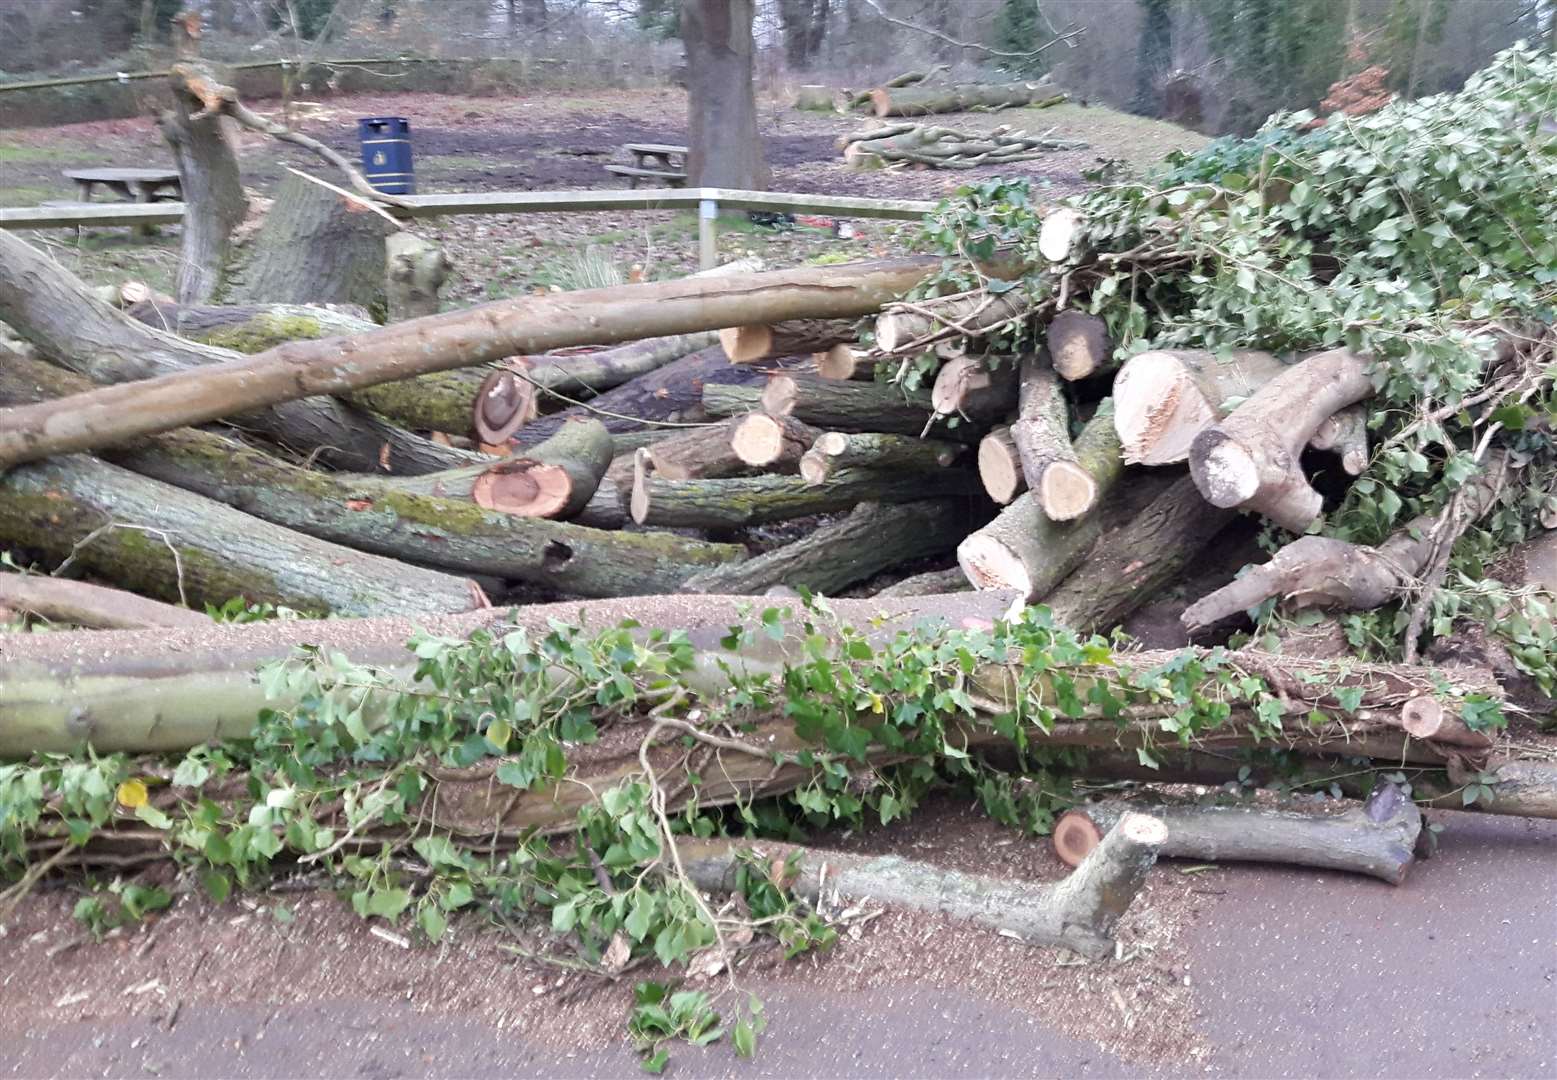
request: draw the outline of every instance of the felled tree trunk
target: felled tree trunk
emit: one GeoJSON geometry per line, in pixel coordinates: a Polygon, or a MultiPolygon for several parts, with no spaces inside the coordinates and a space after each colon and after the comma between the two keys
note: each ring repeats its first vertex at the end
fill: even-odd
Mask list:
{"type": "Polygon", "coordinates": [[[1399,886],[1410,869],[1422,823],[1417,806],[1396,785],[1386,783],[1377,788],[1364,805],[1339,814],[1302,813],[1261,808],[1125,801],[1082,804],[1065,813],[1056,823],[1052,837],[1054,851],[1067,866],[1080,864],[1126,814],[1149,814],[1167,826],[1168,836],[1158,855],[1213,861],[1250,861],[1284,863],[1365,874],[1399,886]]]}
{"type": "Polygon", "coordinates": [[[921,596],[968,592],[973,588],[959,566],[954,566],[949,569],[930,571],[905,578],[875,593],[875,597],[886,598],[921,596]]]}
{"type": "MultiPolygon", "coordinates": [[[[838,470],[824,485],[813,486],[800,476],[768,475],[709,480],[669,481],[653,476],[648,468],[637,469],[630,506],[633,521],[644,525],[719,528],[745,526],[849,509],[863,500],[898,503],[942,495],[965,494],[970,488],[970,477],[962,470],[945,469],[929,473],[910,473],[857,469],[838,470]]],[[[639,462],[644,464],[646,451],[639,451],[639,462]]]]}
{"type": "MultiPolygon", "coordinates": [[[[154,378],[242,360],[239,353],[190,343],[142,324],[94,298],[74,276],[10,233],[0,231],[0,318],[57,363],[98,383],[117,383],[154,378]]],[[[351,409],[329,397],[304,397],[253,411],[244,406],[233,409],[236,421],[297,450],[320,451],[320,460],[337,467],[369,472],[387,466],[390,472],[427,472],[469,462],[471,455],[420,438],[351,409]]],[[[8,416],[0,422],[0,433],[21,435],[8,416]]],[[[39,408],[51,412],[56,406],[40,404],[39,408]]],[[[135,383],[123,389],[135,396],[135,383]]],[[[52,450],[42,449],[36,456],[47,456],[52,450]]]]}
{"type": "MultiPolygon", "coordinates": [[[[158,435],[107,453],[123,467],[235,507],[280,526],[359,549],[450,569],[532,582],[564,593],[610,596],[673,591],[685,578],[701,569],[746,557],[739,545],[713,544],[662,534],[609,533],[567,524],[488,511],[467,502],[393,490],[377,478],[317,473],[288,464],[244,445],[196,428],[158,435]]],[[[41,363],[0,365],[0,402],[69,390],[73,377],[41,363]]]]}
{"type": "Polygon", "coordinates": [[[818,594],[829,595],[901,563],[951,550],[963,534],[967,512],[959,499],[943,499],[891,505],[862,502],[841,520],[818,528],[800,539],[747,561],[707,570],[687,580],[682,589],[687,592],[718,594],[757,594],[774,585],[803,586],[818,594]]]}
{"type": "Polygon", "coordinates": [[[1151,502],[1141,512],[1121,526],[1103,533],[1080,566],[1043,599],[1058,622],[1082,632],[1106,632],[1177,580],[1185,568],[1235,516],[1234,512],[1207,506],[1189,476],[1184,476],[1151,502]]]}
{"type": "Polygon", "coordinates": [[[1022,359],[1018,417],[1010,426],[1010,435],[1019,457],[1027,488],[1036,494],[1038,502],[1049,519],[1067,521],[1083,516],[1095,505],[1098,495],[1097,486],[1091,475],[1080,464],[1069,437],[1069,410],[1056,373],[1035,354],[1029,354],[1022,359]]]}
{"type": "MultiPolygon", "coordinates": [[[[772,321],[801,316],[844,317],[870,313],[940,267],[939,259],[918,258],[851,267],[832,266],[693,282],[675,281],[505,301],[393,325],[348,339],[292,343],[251,358],[143,384],[100,389],[72,400],[10,410],[0,416],[0,468],[54,454],[95,447],[152,432],[184,426],[317,394],[335,394],[428,373],[459,368],[520,353],[535,353],[583,343],[601,344],[706,329],[754,318],[772,321]]],[[[0,265],[10,262],[9,237],[0,236],[0,265]]],[[[0,307],[16,303],[9,287],[0,286],[0,307]]]]}
{"type": "Polygon", "coordinates": [[[1078,141],[1052,138],[1046,135],[1030,136],[1022,131],[1013,132],[1004,127],[988,133],[965,133],[938,126],[903,123],[859,132],[846,140],[843,150],[846,163],[857,169],[880,169],[892,163],[906,163],[934,168],[966,169],[1034,160],[1053,150],[1083,148],[1086,144],[1078,141]]]}
{"type": "Polygon", "coordinates": [[[658,441],[646,449],[655,474],[667,480],[711,479],[735,475],[748,471],[749,466],[732,444],[736,433],[737,421],[731,420],[722,423],[675,432],[668,438],[658,441]]]}
{"type": "Polygon", "coordinates": [[[1172,464],[1186,460],[1195,436],[1225,415],[1224,402],[1244,398],[1287,368],[1268,352],[1236,351],[1225,361],[1206,351],[1181,350],[1142,352],[1125,363],[1115,378],[1113,388],[1116,422],[1126,463],[1154,465],[1172,464]]]}
{"type": "Polygon", "coordinates": [[[842,319],[795,319],[775,324],[749,324],[719,330],[719,341],[732,364],[752,363],[771,358],[797,355],[825,350],[840,344],[854,341],[857,337],[854,320],[842,319]]]}
{"type": "Polygon", "coordinates": [[[1046,80],[999,84],[958,84],[934,87],[877,88],[870,93],[874,114],[879,118],[894,116],[914,116],[1020,106],[1048,107],[1065,101],[1067,96],[1046,80]]]}
{"type": "Polygon", "coordinates": [[[1113,351],[1104,320],[1098,316],[1069,309],[1057,314],[1047,328],[1046,341],[1053,368],[1064,380],[1075,381],[1104,373],[1118,366],[1113,357],[1113,351]]]}
{"type": "Polygon", "coordinates": [[[229,258],[232,232],[243,220],[248,207],[235,155],[223,129],[222,115],[205,111],[198,87],[190,84],[204,74],[194,65],[173,72],[170,80],[174,106],[159,115],[159,129],[172,151],[179,174],[185,211],[181,227],[181,243],[176,297],[181,304],[207,303],[219,289],[229,258]]]}
{"type": "Polygon", "coordinates": [[[897,471],[931,471],[951,466],[964,456],[967,448],[961,444],[948,441],[872,432],[851,433],[828,432],[818,437],[810,449],[800,460],[799,474],[811,485],[825,485],[840,469],[863,468],[897,471]]]}
{"type": "Polygon", "coordinates": [[[820,85],[803,85],[798,88],[794,105],[797,110],[810,111],[833,112],[837,111],[835,100],[836,92],[833,88],[820,85]]]}
{"type": "MultiPolygon", "coordinates": [[[[1096,514],[1071,522],[1055,522],[1045,513],[1035,492],[1027,491],[1005,508],[996,519],[968,536],[958,547],[958,559],[962,570],[976,589],[1015,591],[1029,601],[1044,595],[1080,564],[1102,531],[1096,514]]],[[[1074,444],[1077,460],[1096,485],[1099,498],[1105,496],[1124,472],[1110,408],[1102,405],[1074,444]]]]}
{"type": "MultiPolygon", "coordinates": [[[[774,417],[763,413],[753,412],[732,422],[729,442],[733,452],[743,464],[769,471],[789,471],[799,463],[821,434],[818,430],[790,416],[774,417]]],[[[660,470],[660,475],[675,479],[660,470]]]]}
{"type": "Polygon", "coordinates": [[[1300,466],[1300,454],[1322,424],[1340,410],[1374,394],[1367,361],[1345,349],[1335,349],[1306,358],[1261,386],[1226,417],[1196,435],[1189,451],[1190,469],[1202,494],[1215,506],[1256,511],[1289,531],[1301,534],[1322,512],[1322,496],[1310,486],[1300,466]]]}
{"type": "Polygon", "coordinates": [[[84,582],[30,574],[0,573],[0,608],[32,614],[54,623],[93,629],[190,629],[209,628],[213,621],[203,613],[153,600],[125,591],[84,582]]]}
{"type": "Polygon", "coordinates": [[[997,295],[981,291],[923,300],[914,305],[915,310],[893,308],[877,317],[875,327],[877,347],[887,353],[905,352],[929,345],[949,336],[977,336],[998,326],[1024,317],[1031,309],[1031,302],[1021,290],[1014,289],[997,295]]]}
{"type": "Polygon", "coordinates": [[[236,270],[226,298],[235,303],[350,303],[378,312],[385,311],[386,239],[394,227],[378,214],[294,173],[282,181],[265,221],[250,242],[242,267],[236,270]]]}
{"type": "Polygon", "coordinates": [[[0,480],[0,540],[38,550],[58,561],[69,559],[100,577],[149,596],[220,606],[236,596],[252,603],[270,603],[313,614],[376,615],[466,611],[487,605],[481,590],[470,581],[357,551],[272,525],[212,500],[83,455],[66,455],[13,471],[0,480]]]}
{"type": "Polygon", "coordinates": [[[1257,605],[1275,595],[1290,609],[1321,607],[1343,610],[1370,610],[1417,588],[1419,574],[1430,560],[1438,543],[1458,535],[1465,525],[1491,509],[1504,481],[1503,461],[1499,459],[1484,474],[1468,484],[1453,516],[1440,522],[1440,515],[1422,515],[1406,524],[1375,549],[1328,537],[1303,536],[1282,548],[1269,562],[1253,568],[1232,582],[1190,605],[1180,618],[1187,630],[1198,630],[1257,605]]]}
{"type": "Polygon", "coordinates": [[[385,292],[388,322],[394,322],[436,314],[440,307],[439,292],[452,265],[443,249],[423,238],[404,230],[387,235],[385,242],[386,264],[385,292]]]}
{"type": "MultiPolygon", "coordinates": [[[[1068,878],[1050,885],[1035,885],[941,869],[895,856],[862,856],[828,852],[825,859],[804,861],[790,889],[815,904],[824,889],[850,900],[867,900],[964,919],[1015,936],[1031,945],[1062,947],[1097,960],[1114,952],[1114,929],[1136,896],[1170,833],[1160,821],[1142,814],[1129,814],[1121,821],[1068,878]]],[[[729,842],[691,841],[680,844],[682,862],[693,881],[702,889],[728,891],[736,858],[729,842]]],[[[785,847],[763,843],[763,851],[782,859],[785,847]]]]}
{"type": "Polygon", "coordinates": [[[774,417],[792,416],[818,428],[860,432],[880,432],[918,436],[927,434],[963,442],[977,441],[978,435],[967,422],[954,426],[935,414],[928,392],[903,390],[886,384],[829,380],[806,375],[775,375],[769,379],[761,395],[761,408],[774,417]]]}

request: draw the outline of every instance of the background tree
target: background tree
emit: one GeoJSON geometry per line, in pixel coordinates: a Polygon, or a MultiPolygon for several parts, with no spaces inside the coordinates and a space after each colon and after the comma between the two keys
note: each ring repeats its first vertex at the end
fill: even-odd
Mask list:
{"type": "Polygon", "coordinates": [[[695,185],[758,190],[766,189],[771,178],[758,132],[753,80],[755,43],[753,33],[756,0],[683,0],[680,12],[680,28],[686,51],[689,100],[689,182],[695,185]]]}
{"type": "MultiPolygon", "coordinates": [[[[993,28],[993,40],[995,47],[1004,52],[1017,53],[1029,52],[1054,36],[1041,8],[1040,0],[1005,0],[996,16],[993,28]]],[[[1049,70],[1048,52],[1020,58],[1005,57],[999,58],[998,67],[1017,76],[1036,77],[1049,70]]]]}
{"type": "Polygon", "coordinates": [[[1160,111],[1160,82],[1171,66],[1172,40],[1171,0],[1138,0],[1143,16],[1136,66],[1135,92],[1131,105],[1132,111],[1149,116],[1158,116],[1160,111]]]}
{"type": "Polygon", "coordinates": [[[831,0],[777,0],[777,10],[787,65],[791,70],[802,70],[811,66],[822,44],[831,10],[831,0]]]}

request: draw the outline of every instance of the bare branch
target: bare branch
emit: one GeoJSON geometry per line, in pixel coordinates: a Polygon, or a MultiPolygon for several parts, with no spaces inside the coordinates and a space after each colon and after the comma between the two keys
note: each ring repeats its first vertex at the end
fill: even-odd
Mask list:
{"type": "Polygon", "coordinates": [[[863,0],[884,22],[931,36],[957,48],[975,50],[992,56],[1015,59],[1027,59],[1038,55],[1057,44],[1069,41],[1085,33],[1085,27],[1073,26],[1036,49],[1026,52],[1015,52],[996,49],[979,43],[961,41],[933,28],[926,27],[892,16],[885,11],[877,0],[863,0]]]}

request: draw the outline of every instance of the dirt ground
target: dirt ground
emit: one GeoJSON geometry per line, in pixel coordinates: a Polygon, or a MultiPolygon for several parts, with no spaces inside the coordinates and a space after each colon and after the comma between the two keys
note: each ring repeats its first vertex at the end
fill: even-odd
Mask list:
{"type": "MultiPolygon", "coordinates": [[[[399,114],[410,119],[419,191],[578,189],[621,186],[602,165],[629,162],[622,145],[642,141],[685,143],[685,95],[673,90],[603,92],[589,97],[548,96],[480,98],[419,94],[345,97],[295,106],[295,126],[355,158],[357,117],[399,114]]],[[[634,212],[432,219],[417,230],[442,243],[456,261],[456,277],[444,290],[452,304],[472,303],[567,284],[569,263],[590,247],[625,274],[637,268],[648,279],[678,275],[696,267],[696,223],[690,214],[634,212]]],[[[1003,125],[1088,141],[1089,149],[1057,152],[1004,171],[1031,178],[1057,197],[1087,186],[1081,173],[1106,157],[1145,167],[1171,149],[1203,145],[1204,137],[1174,126],[1100,108],[1068,104],[1044,110],[1022,109],[935,118],[944,125],[977,132],[1003,125]]],[[[767,101],[760,113],[774,190],[933,199],[1002,170],[861,172],[845,168],[833,140],[861,124],[860,117],[801,112],[767,101]]],[[[53,128],[0,130],[0,205],[21,206],[76,197],[59,171],[75,166],[172,164],[150,116],[53,128]]],[[[165,226],[156,238],[135,237],[127,229],[37,232],[64,262],[96,285],[134,278],[166,291],[176,275],[177,229],[165,226]]],[[[775,267],[810,261],[903,252],[912,242],[914,225],[861,221],[857,238],[842,242],[823,229],[768,230],[737,221],[722,225],[721,258],[757,253],[775,267]]],[[[245,183],[261,195],[271,193],[289,165],[321,176],[325,170],[310,154],[244,131],[236,137],[245,183]]]]}
{"type": "MultiPolygon", "coordinates": [[[[735,1060],[727,1045],[674,1051],[670,1073],[681,1076],[1178,1076],[1193,1073],[1245,1076],[1543,1077],[1557,1067],[1557,894],[1557,824],[1447,813],[1440,852],[1399,887],[1341,874],[1279,868],[1160,864],[1122,927],[1119,958],[1096,965],[934,917],[891,911],[851,927],[827,956],[786,964],[760,959],[741,972],[740,983],[763,997],[772,1021],[754,1063],[735,1060]]],[[[476,919],[457,924],[443,945],[406,947],[374,935],[334,896],[285,893],[218,906],[191,894],[155,922],[93,942],[69,919],[70,891],[31,896],[0,938],[0,1076],[637,1076],[623,1033],[630,989],[518,960],[476,919]]],[[[855,851],[894,852],[948,867],[1044,882],[1062,873],[1046,843],[999,829],[956,800],[941,797],[905,826],[842,837],[837,846],[855,851]]]]}

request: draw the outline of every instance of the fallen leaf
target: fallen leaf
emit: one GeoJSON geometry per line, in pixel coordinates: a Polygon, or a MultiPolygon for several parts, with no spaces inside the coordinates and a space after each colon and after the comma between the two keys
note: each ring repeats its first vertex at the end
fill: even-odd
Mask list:
{"type": "Polygon", "coordinates": [[[119,784],[115,795],[120,805],[132,809],[145,805],[148,799],[148,793],[145,783],[138,779],[130,779],[119,784]]]}

